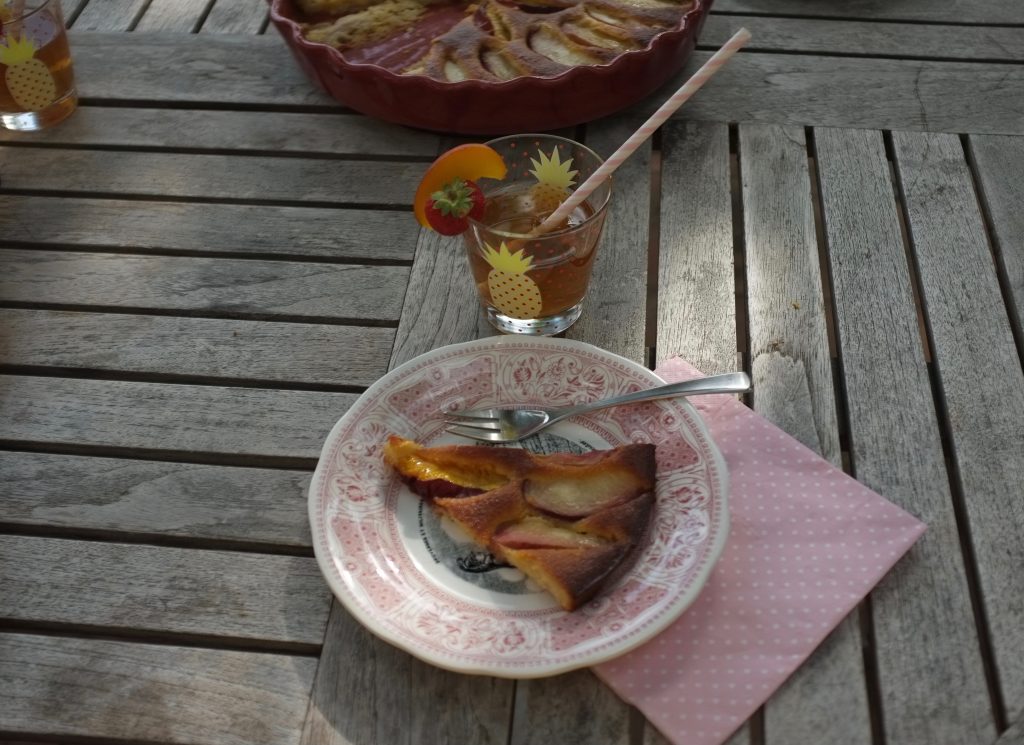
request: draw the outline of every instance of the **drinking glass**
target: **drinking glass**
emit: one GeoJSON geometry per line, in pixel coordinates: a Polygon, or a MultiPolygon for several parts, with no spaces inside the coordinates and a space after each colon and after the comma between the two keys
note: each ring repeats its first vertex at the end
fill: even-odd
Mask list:
{"type": "Polygon", "coordinates": [[[75,110],[77,101],[71,58],[59,0],[0,0],[0,126],[13,130],[34,131],[59,123],[75,110]]]}
{"type": "Polygon", "coordinates": [[[491,324],[506,334],[555,335],[570,327],[580,317],[611,194],[611,180],[604,181],[559,227],[536,236],[530,233],[578,186],[602,164],[602,159],[582,144],[557,136],[528,134],[500,138],[486,143],[503,157],[508,170],[505,180],[482,179],[479,184],[486,198],[485,214],[478,220],[470,219],[464,238],[479,297],[491,324]]]}

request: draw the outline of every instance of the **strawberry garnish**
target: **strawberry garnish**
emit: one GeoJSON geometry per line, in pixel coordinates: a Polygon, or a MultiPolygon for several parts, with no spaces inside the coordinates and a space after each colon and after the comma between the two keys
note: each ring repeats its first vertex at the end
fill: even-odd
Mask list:
{"type": "Polygon", "coordinates": [[[484,214],[484,196],[475,182],[456,177],[431,194],[425,206],[425,216],[431,228],[443,235],[457,235],[469,228],[469,218],[479,220],[484,214]]]}

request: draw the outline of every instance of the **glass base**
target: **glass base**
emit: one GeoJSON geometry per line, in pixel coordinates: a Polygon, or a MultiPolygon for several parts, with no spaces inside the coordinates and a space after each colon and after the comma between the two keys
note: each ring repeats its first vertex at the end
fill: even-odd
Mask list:
{"type": "Polygon", "coordinates": [[[40,111],[13,113],[0,113],[0,126],[9,130],[24,131],[37,131],[54,125],[64,120],[74,112],[77,106],[77,93],[73,90],[40,111]]]}
{"type": "Polygon", "coordinates": [[[582,312],[582,301],[559,314],[535,319],[517,319],[502,314],[492,307],[485,307],[487,317],[492,326],[504,333],[510,334],[550,336],[563,332],[579,319],[582,312]]]}

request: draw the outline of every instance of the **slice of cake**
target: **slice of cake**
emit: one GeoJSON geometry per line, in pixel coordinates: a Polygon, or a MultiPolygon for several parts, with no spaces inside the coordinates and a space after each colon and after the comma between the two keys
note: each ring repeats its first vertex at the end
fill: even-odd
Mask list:
{"type": "Polygon", "coordinates": [[[414,492],[428,501],[438,513],[456,522],[479,545],[522,572],[554,596],[563,609],[574,610],[600,592],[612,574],[644,536],[655,504],[655,445],[639,444],[583,454],[534,455],[524,450],[478,446],[447,446],[431,448],[392,435],[384,447],[384,459],[399,473],[414,492]]]}

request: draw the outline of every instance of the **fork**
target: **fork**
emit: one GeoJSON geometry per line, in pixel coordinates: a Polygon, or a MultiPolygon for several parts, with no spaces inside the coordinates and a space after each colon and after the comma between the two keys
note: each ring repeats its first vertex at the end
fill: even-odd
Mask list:
{"type": "Polygon", "coordinates": [[[472,410],[462,412],[448,411],[443,413],[447,431],[453,434],[481,441],[497,443],[515,442],[538,432],[565,418],[617,405],[649,401],[658,399],[705,394],[747,392],[752,385],[747,374],[742,372],[733,372],[671,384],[577,406],[562,408],[541,408],[519,409],[498,407],[472,410]]]}

